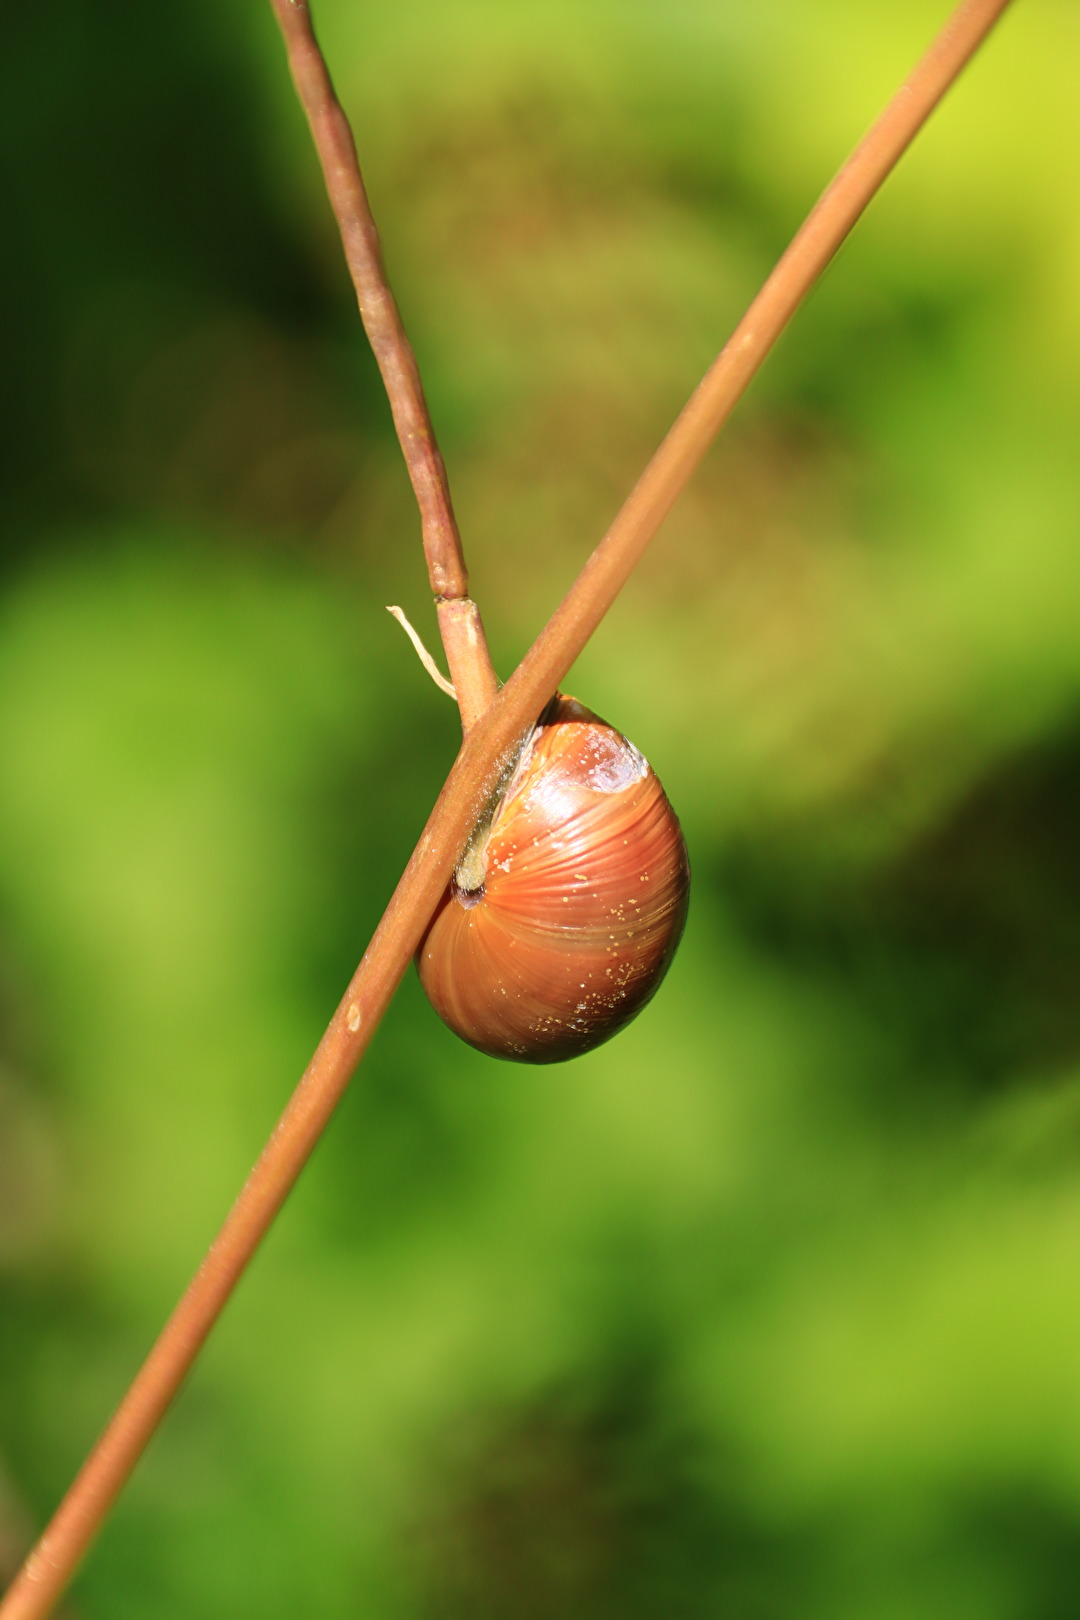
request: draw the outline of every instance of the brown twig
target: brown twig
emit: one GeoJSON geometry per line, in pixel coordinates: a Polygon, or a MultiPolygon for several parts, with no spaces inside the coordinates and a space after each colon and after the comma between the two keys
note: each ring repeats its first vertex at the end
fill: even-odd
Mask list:
{"type": "Polygon", "coordinates": [[[417,364],[383,266],[379,234],[370,208],[350,125],[338,99],[315,35],[308,0],[271,0],[285,43],[288,62],[297,95],[307,117],[358,300],[361,317],[384,382],[398,436],[421,515],[422,538],[431,587],[436,598],[440,631],[465,731],[488,706],[498,687],[478,609],[468,594],[468,577],[443,459],[439,451],[417,364]]]}
{"type": "Polygon", "coordinates": [[[378,929],[302,1080],[197,1274],[0,1608],[0,1620],[41,1620],[50,1612],[146,1445],[321,1134],[404,973],[504,756],[562,680],[795,309],[911,140],[1010,1],[965,0],[921,63],[818,203],[658,451],[603,541],[510,681],[471,729],[378,929]]]}

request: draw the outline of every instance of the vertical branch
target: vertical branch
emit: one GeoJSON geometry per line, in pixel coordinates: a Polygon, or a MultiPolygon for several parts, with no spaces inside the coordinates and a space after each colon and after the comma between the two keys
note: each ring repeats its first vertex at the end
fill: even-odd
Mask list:
{"type": "Polygon", "coordinates": [[[308,0],[271,0],[285,45],[290,70],[299,99],[307,117],[358,300],[361,317],[386,388],[396,430],[420,512],[423,544],[431,587],[437,601],[440,632],[466,731],[489,704],[498,687],[478,609],[468,594],[468,577],[443,459],[439,451],[416,360],[383,265],[379,235],[371,211],[349,122],[338,100],[314,30],[308,0]]]}

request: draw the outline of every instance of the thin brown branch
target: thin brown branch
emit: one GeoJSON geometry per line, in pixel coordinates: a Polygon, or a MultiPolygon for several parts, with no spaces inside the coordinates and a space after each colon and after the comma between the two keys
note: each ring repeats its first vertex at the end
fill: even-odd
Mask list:
{"type": "Polygon", "coordinates": [[[575,583],[507,684],[525,683],[546,702],[553,679],[556,684],[594,632],[784,328],[927,119],[1011,0],[966,0],[956,10],[934,43],[820,198],[657,451],[575,583]]]}
{"type": "Polygon", "coordinates": [[[463,730],[466,734],[475,722],[489,707],[498,689],[498,682],[492,665],[478,606],[472,597],[444,598],[438,601],[436,607],[440,635],[455,689],[463,730]]]}
{"type": "Polygon", "coordinates": [[[567,672],[788,320],[910,141],[1006,7],[1010,0],[965,0],[921,63],[816,206],[650,464],[618,517],[550,622],[511,679],[463,740],[460,753],[378,929],[302,1080],[197,1274],[0,1608],[0,1620],[43,1620],[61,1594],[170,1403],[336,1107],[406,968],[505,756],[567,672]]]}
{"type": "Polygon", "coordinates": [[[396,430],[421,515],[422,538],[431,588],[438,601],[464,602],[450,622],[455,630],[467,622],[471,633],[443,639],[465,731],[492,701],[498,686],[477,608],[468,596],[468,577],[443,459],[439,451],[417,364],[383,265],[380,240],[371,211],[349,122],[338,100],[314,32],[308,0],[271,0],[284,40],[290,70],[299,100],[307,117],[358,300],[361,317],[384,382],[396,430]]]}

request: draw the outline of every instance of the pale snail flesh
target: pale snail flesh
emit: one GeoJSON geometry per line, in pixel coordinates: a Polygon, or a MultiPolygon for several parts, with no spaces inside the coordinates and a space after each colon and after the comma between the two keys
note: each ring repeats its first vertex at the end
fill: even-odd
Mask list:
{"type": "Polygon", "coordinates": [[[421,984],[439,1016],[465,1041],[487,1054],[537,1064],[577,1056],[606,1040],[629,1022],[654,994],[674,954],[685,922],[689,885],[688,859],[679,823],[654,772],[630,741],[574,699],[559,694],[543,713],[494,807],[478,829],[416,955],[421,984]]]}

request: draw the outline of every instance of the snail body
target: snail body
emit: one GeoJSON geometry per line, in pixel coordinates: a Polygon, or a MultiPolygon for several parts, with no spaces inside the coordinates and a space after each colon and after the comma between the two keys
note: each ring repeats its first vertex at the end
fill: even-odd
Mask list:
{"type": "Polygon", "coordinates": [[[476,832],[416,954],[421,984],[440,1017],[463,1039],[489,1055],[536,1063],[556,1062],[589,1050],[622,1029],[651,998],[671,961],[685,922],[690,870],[679,823],[653,770],[627,739],[572,698],[560,695],[543,711],[494,810],[476,832]]]}

